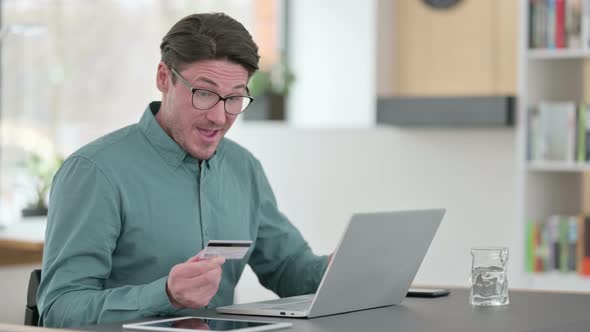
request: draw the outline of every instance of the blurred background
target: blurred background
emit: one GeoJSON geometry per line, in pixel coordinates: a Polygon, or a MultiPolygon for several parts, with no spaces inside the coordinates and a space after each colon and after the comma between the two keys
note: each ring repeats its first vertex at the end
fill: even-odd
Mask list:
{"type": "MultiPolygon", "coordinates": [[[[161,98],[154,84],[161,38],[176,21],[190,13],[222,11],[243,23],[260,47],[261,70],[249,83],[256,102],[241,116],[227,135],[253,152],[265,167],[281,209],[303,233],[318,254],[332,253],[352,213],[381,210],[444,207],[448,211],[414,282],[420,285],[469,286],[472,246],[506,246],[510,248],[509,287],[560,290],[590,290],[590,281],[583,267],[590,253],[584,250],[584,233],[587,183],[586,116],[589,34],[588,1],[468,0],[320,0],[0,0],[0,295],[0,322],[22,323],[29,272],[40,266],[48,192],[52,176],[63,159],[81,146],[109,132],[138,121],[148,102],[161,98]]],[[[275,296],[260,286],[253,272],[247,271],[237,287],[237,303],[275,296]]],[[[375,259],[388,260],[375,252],[375,259]]]]}

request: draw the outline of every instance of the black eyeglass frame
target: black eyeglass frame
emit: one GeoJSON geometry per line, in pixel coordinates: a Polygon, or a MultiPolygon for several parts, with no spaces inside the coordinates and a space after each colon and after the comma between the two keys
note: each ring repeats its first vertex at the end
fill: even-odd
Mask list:
{"type": "Polygon", "coordinates": [[[183,78],[173,67],[169,66],[171,71],[191,92],[191,103],[194,108],[200,110],[207,110],[211,109],[217,105],[219,101],[223,101],[225,113],[232,115],[238,115],[242,113],[247,110],[254,100],[254,98],[248,95],[231,95],[224,97],[221,96],[216,92],[205,89],[201,89],[193,87],[190,83],[183,78]],[[218,98],[217,102],[213,103],[211,107],[205,108],[200,108],[194,105],[194,94],[198,91],[204,91],[212,94],[217,96],[218,98]],[[236,97],[246,98],[250,100],[247,106],[238,113],[233,113],[228,111],[226,107],[226,100],[236,97]]]}

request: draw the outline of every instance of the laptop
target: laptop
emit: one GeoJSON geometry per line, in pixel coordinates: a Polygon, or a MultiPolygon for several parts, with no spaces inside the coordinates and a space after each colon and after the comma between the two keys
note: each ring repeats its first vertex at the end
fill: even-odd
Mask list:
{"type": "Polygon", "coordinates": [[[353,215],[315,294],[311,294],[260,302],[237,304],[215,308],[217,312],[231,314],[310,318],[361,310],[399,304],[403,301],[445,213],[445,209],[430,209],[372,213],[361,213],[353,215]]]}

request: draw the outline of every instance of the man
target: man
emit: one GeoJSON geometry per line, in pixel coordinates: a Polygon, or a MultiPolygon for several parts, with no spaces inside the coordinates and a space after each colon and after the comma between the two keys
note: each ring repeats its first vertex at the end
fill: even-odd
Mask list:
{"type": "Polygon", "coordinates": [[[240,23],[223,14],[199,14],[186,17],[173,26],[161,43],[161,61],[157,67],[156,83],[163,100],[149,104],[139,123],[111,133],[83,147],[67,159],[55,177],[51,195],[41,281],[38,297],[41,325],[61,327],[126,320],[158,315],[179,315],[182,311],[232,304],[234,288],[247,262],[257,275],[261,283],[281,296],[288,296],[315,292],[328,263],[328,256],[315,256],[301,235],[279,211],[274,196],[260,164],[248,151],[224,137],[236,118],[250,103],[247,86],[248,80],[258,68],[258,50],[250,35],[240,23]],[[254,240],[254,246],[249,256],[240,261],[226,261],[221,257],[204,260],[197,255],[207,242],[213,240],[254,240]]]}

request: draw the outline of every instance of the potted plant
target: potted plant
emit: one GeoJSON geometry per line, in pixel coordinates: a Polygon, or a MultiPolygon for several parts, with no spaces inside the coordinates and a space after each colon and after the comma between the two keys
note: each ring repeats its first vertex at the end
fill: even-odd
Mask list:
{"type": "Polygon", "coordinates": [[[267,69],[261,69],[254,74],[251,78],[248,85],[251,94],[255,99],[249,110],[244,113],[245,118],[251,120],[284,120],[286,116],[285,107],[285,100],[289,92],[289,90],[295,78],[294,75],[287,65],[284,56],[280,56],[280,61],[274,64],[267,69]]]}
{"type": "Polygon", "coordinates": [[[39,216],[43,216],[47,215],[48,209],[48,198],[49,190],[51,187],[53,177],[63,162],[63,158],[56,155],[48,158],[44,158],[36,153],[30,153],[24,164],[26,172],[29,177],[34,188],[34,193],[33,198],[30,202],[22,211],[22,217],[39,216]]]}

